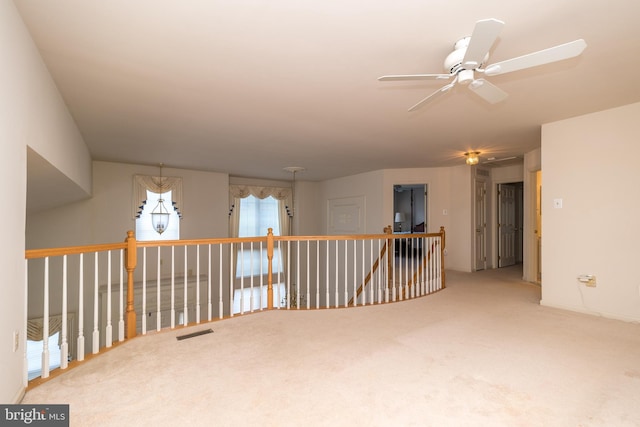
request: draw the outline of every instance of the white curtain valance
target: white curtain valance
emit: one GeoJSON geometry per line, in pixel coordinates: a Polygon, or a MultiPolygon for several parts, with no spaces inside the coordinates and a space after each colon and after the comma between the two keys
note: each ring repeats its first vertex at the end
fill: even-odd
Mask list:
{"type": "Polygon", "coordinates": [[[134,175],[133,184],[133,217],[134,219],[139,217],[146,202],[147,196],[147,190],[160,194],[164,192],[171,191],[171,202],[172,206],[180,218],[183,216],[184,210],[182,195],[182,177],[163,177],[161,181],[159,176],[134,175]]]}
{"type": "Polygon", "coordinates": [[[290,197],[291,193],[291,188],[285,187],[271,187],[259,186],[237,185],[229,185],[230,193],[232,199],[241,199],[252,195],[260,199],[263,199],[271,196],[277,200],[284,200],[290,197]]]}

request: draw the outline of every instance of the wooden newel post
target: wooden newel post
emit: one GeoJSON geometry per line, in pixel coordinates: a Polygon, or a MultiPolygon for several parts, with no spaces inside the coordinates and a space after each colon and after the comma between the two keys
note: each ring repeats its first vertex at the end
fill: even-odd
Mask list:
{"type": "Polygon", "coordinates": [[[445,288],[445,267],[444,258],[446,246],[445,231],[444,225],[440,227],[441,241],[441,270],[442,284],[442,288],[445,288]]]}
{"type": "MultiPolygon", "coordinates": [[[[390,290],[393,286],[392,279],[393,275],[394,259],[395,253],[393,245],[394,241],[393,239],[387,239],[387,260],[388,282],[387,286],[390,290]]],[[[393,229],[391,225],[389,225],[384,228],[384,233],[390,235],[393,233],[393,229]]]]}
{"type": "Polygon", "coordinates": [[[137,262],[137,246],[135,236],[133,231],[129,230],[125,242],[127,243],[127,247],[125,251],[125,267],[127,271],[127,294],[125,320],[126,327],[125,332],[125,338],[128,339],[135,337],[137,333],[136,330],[136,314],[134,310],[134,273],[137,262]]]}
{"type": "Polygon", "coordinates": [[[272,263],[274,251],[274,242],[273,229],[268,227],[267,242],[267,254],[268,262],[267,299],[267,308],[272,310],[274,306],[273,301],[273,267],[272,263]]]}

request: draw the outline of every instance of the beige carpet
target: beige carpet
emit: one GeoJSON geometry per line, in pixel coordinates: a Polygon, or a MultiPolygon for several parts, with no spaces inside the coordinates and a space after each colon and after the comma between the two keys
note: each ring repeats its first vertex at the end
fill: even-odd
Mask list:
{"type": "Polygon", "coordinates": [[[137,338],[28,392],[23,403],[70,403],[71,426],[84,426],[402,426],[640,426],[640,325],[540,307],[540,287],[519,281],[521,272],[518,267],[469,274],[448,272],[448,289],[428,297],[399,303],[350,309],[282,312],[274,310],[137,338]],[[175,337],[211,327],[214,333],[179,341],[175,337]]]}

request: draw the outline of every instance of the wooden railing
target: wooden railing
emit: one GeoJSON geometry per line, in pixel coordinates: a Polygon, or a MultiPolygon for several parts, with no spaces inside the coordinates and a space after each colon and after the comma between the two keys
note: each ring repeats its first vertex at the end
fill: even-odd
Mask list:
{"type": "MultiPolygon", "coordinates": [[[[385,303],[423,296],[444,288],[444,256],[445,232],[426,234],[394,235],[388,226],[384,234],[337,236],[274,236],[270,229],[267,236],[258,237],[139,242],[130,230],[122,243],[47,249],[25,251],[28,291],[28,313],[24,328],[30,331],[29,339],[43,342],[39,375],[41,379],[49,377],[50,348],[44,338],[59,332],[60,371],[75,363],[83,361],[87,350],[94,354],[140,334],[236,316],[249,312],[274,309],[316,309],[385,303]],[[30,319],[41,319],[37,328],[27,328],[30,319]],[[68,317],[74,318],[73,330],[69,331],[68,317]],[[55,327],[50,327],[49,317],[56,318],[55,327]],[[90,340],[85,340],[85,330],[91,330],[90,340]]],[[[29,374],[25,368],[25,386],[29,374]]]]}

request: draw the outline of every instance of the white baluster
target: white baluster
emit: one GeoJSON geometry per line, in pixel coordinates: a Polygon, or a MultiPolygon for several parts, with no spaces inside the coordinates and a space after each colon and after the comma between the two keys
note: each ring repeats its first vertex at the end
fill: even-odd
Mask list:
{"type": "Polygon", "coordinates": [[[259,242],[260,264],[260,279],[259,284],[260,288],[259,297],[259,310],[263,310],[263,306],[266,306],[266,301],[263,301],[263,297],[264,275],[266,274],[264,269],[263,256],[262,257],[263,251],[263,242],[261,241],[259,242]]]}
{"type": "Polygon", "coordinates": [[[84,329],[84,311],[83,290],[84,284],[83,261],[83,252],[79,256],[79,295],[78,299],[79,303],[78,316],[78,328],[77,351],[77,361],[84,361],[85,346],[84,329]]]}
{"type": "MultiPolygon", "coordinates": [[[[279,266],[277,276],[277,284],[275,292],[276,298],[277,303],[273,303],[275,307],[276,305],[279,310],[282,305],[282,298],[284,297],[281,293],[281,288],[280,284],[282,283],[282,268],[279,268],[284,265],[282,255],[282,246],[281,241],[278,241],[277,244],[278,249],[278,253],[277,257],[278,261],[277,265],[279,266]]],[[[285,295],[289,291],[285,290],[285,295]]]]}
{"type": "Polygon", "coordinates": [[[409,263],[408,248],[409,242],[407,238],[404,239],[405,255],[405,269],[404,294],[404,299],[408,299],[410,297],[409,286],[409,281],[410,279],[409,274],[410,272],[409,263]]]}
{"type": "Polygon", "coordinates": [[[67,335],[68,333],[67,304],[67,289],[68,285],[67,266],[67,255],[65,254],[62,259],[63,263],[62,293],[62,323],[61,327],[60,364],[60,369],[66,369],[68,366],[68,339],[67,335]]]}
{"type": "Polygon", "coordinates": [[[325,261],[326,266],[325,283],[325,293],[326,291],[325,300],[325,306],[326,308],[330,307],[330,294],[329,271],[329,261],[330,257],[329,252],[329,248],[330,244],[328,239],[326,242],[326,253],[325,257],[326,263],[325,261]]]}
{"type": "Polygon", "coordinates": [[[156,295],[156,330],[160,331],[162,327],[161,301],[161,261],[161,248],[159,245],[157,248],[156,277],[156,288],[157,286],[156,295]]]}
{"type": "Polygon", "coordinates": [[[48,345],[49,337],[49,257],[44,257],[44,283],[43,306],[43,332],[42,330],[43,347],[41,363],[41,377],[45,378],[49,377],[49,349],[48,345]]]}
{"type": "Polygon", "coordinates": [[[210,321],[212,320],[212,246],[210,243],[208,246],[208,271],[207,275],[208,279],[207,303],[207,320],[210,321]]]}
{"type": "Polygon", "coordinates": [[[436,239],[432,239],[430,243],[430,249],[431,253],[430,260],[430,290],[431,292],[435,291],[436,287],[435,279],[436,271],[435,260],[437,257],[437,244],[436,239]]]}
{"type": "Polygon", "coordinates": [[[112,328],[112,296],[111,291],[112,283],[111,266],[112,268],[111,259],[111,251],[107,251],[107,257],[108,255],[107,264],[107,323],[105,331],[105,346],[108,348],[112,346],[113,335],[112,328]]]}
{"type": "Polygon", "coordinates": [[[175,329],[175,269],[175,247],[173,244],[171,247],[171,299],[170,304],[171,308],[170,312],[171,318],[171,329],[175,329]]]}
{"type": "MultiPolygon", "coordinates": [[[[402,257],[398,257],[398,267],[396,267],[396,263],[394,257],[394,260],[391,264],[391,272],[389,273],[391,276],[391,301],[396,301],[396,276],[401,277],[400,271],[400,267],[402,264],[402,257]]],[[[398,247],[398,254],[402,254],[402,246],[400,246],[400,239],[393,239],[393,245],[398,247]]],[[[395,256],[395,251],[391,253],[395,256]]]]}
{"type": "MultiPolygon", "coordinates": [[[[219,245],[219,261],[218,265],[219,273],[219,319],[223,319],[224,315],[223,290],[223,245],[221,242],[219,245]]],[[[230,276],[233,276],[233,270],[230,270],[230,276]]]]}
{"type": "Polygon", "coordinates": [[[146,335],[147,331],[147,305],[146,307],[147,300],[146,296],[147,280],[147,254],[146,247],[142,247],[142,253],[143,257],[142,258],[142,299],[141,322],[141,331],[142,335],[146,335]]]}
{"type": "MultiPolygon", "coordinates": [[[[364,267],[366,263],[364,261],[364,256],[366,252],[364,241],[364,238],[362,241],[362,261],[361,259],[362,265],[361,263],[362,269],[361,273],[362,281],[362,305],[367,305],[367,294],[366,283],[364,282],[365,278],[364,267]]],[[[373,286],[373,283],[370,283],[369,286],[373,286]]],[[[354,294],[353,298],[356,299],[356,295],[354,294]]],[[[373,264],[368,264],[372,267],[373,269],[373,264]]]]}
{"type": "Polygon", "coordinates": [[[287,267],[286,289],[286,308],[290,310],[290,301],[291,297],[290,293],[291,289],[291,242],[287,240],[287,263],[288,269],[287,267]]]}
{"type": "Polygon", "coordinates": [[[233,272],[235,271],[233,263],[234,261],[234,248],[235,244],[231,242],[230,247],[230,251],[229,272],[230,270],[229,279],[229,296],[230,310],[229,308],[230,317],[234,317],[234,276],[233,272]]]}
{"type": "Polygon", "coordinates": [[[123,279],[125,269],[124,264],[124,249],[120,249],[120,267],[119,269],[120,273],[119,282],[120,286],[119,301],[119,335],[119,340],[120,342],[124,341],[125,337],[125,331],[124,312],[124,277],[123,279]]]}
{"type": "Polygon", "coordinates": [[[300,311],[300,242],[299,239],[296,243],[296,309],[300,311]]]}
{"type": "Polygon", "coordinates": [[[99,291],[99,256],[98,252],[94,252],[94,257],[94,319],[92,341],[92,348],[93,354],[97,354],[99,351],[100,338],[99,327],[99,307],[98,303],[99,291]]]}
{"type": "Polygon", "coordinates": [[[254,241],[250,242],[250,272],[251,270],[250,279],[250,294],[249,298],[250,308],[250,312],[253,312],[254,308],[254,296],[253,292],[254,284],[254,273],[253,275],[254,267],[254,245],[253,247],[254,241]]]}
{"type": "Polygon", "coordinates": [[[415,298],[416,286],[416,282],[414,279],[416,276],[415,263],[416,265],[416,258],[414,254],[415,248],[414,243],[415,245],[415,240],[416,239],[412,238],[410,239],[411,247],[410,259],[411,265],[411,277],[412,283],[411,290],[410,295],[411,293],[411,298],[415,298]]]}
{"type": "Polygon", "coordinates": [[[183,276],[184,276],[183,300],[184,300],[183,309],[183,325],[186,326],[188,325],[188,272],[187,268],[188,264],[188,248],[186,244],[184,247],[184,268],[185,270],[183,276]]]}
{"type": "Polygon", "coordinates": [[[375,262],[374,244],[374,240],[370,240],[370,262],[371,278],[371,282],[369,285],[369,300],[370,304],[374,304],[375,303],[374,292],[375,287],[373,282],[374,276],[373,270],[373,266],[375,262]]]}
{"type": "Polygon", "coordinates": [[[338,276],[339,270],[338,266],[339,262],[339,258],[338,254],[339,254],[338,244],[339,244],[338,240],[335,240],[335,279],[334,283],[335,303],[335,307],[338,307],[339,305],[338,276]]]}
{"type": "Polygon", "coordinates": [[[348,280],[348,272],[349,268],[348,257],[348,240],[345,240],[344,243],[344,298],[344,306],[347,307],[348,305],[348,284],[347,286],[348,280]]]}
{"type": "MultiPolygon", "coordinates": [[[[387,262],[384,262],[384,257],[381,255],[377,255],[380,257],[380,261],[378,264],[378,304],[382,304],[382,269],[386,266],[387,262]]],[[[382,240],[378,238],[378,254],[382,254],[382,240]]],[[[389,248],[387,248],[387,253],[389,250],[389,248]]],[[[386,251],[385,254],[386,256],[386,251]]]]}
{"type": "Polygon", "coordinates": [[[244,242],[241,242],[238,256],[240,263],[240,298],[240,314],[244,314],[244,275],[245,277],[244,270],[244,242]]]}
{"type": "Polygon", "coordinates": [[[310,242],[308,239],[307,242],[306,264],[307,266],[306,270],[307,274],[306,281],[306,308],[309,309],[310,307],[310,242]]]}
{"type": "Polygon", "coordinates": [[[200,307],[200,245],[196,245],[196,323],[199,324],[201,320],[200,307]]]}
{"type": "Polygon", "coordinates": [[[320,271],[319,273],[320,267],[320,240],[316,241],[316,308],[318,309],[320,306],[320,271]]]}
{"type": "Polygon", "coordinates": [[[438,240],[438,245],[436,253],[437,253],[437,266],[436,266],[438,273],[437,278],[438,276],[437,285],[438,290],[442,289],[442,273],[443,275],[441,259],[442,254],[441,249],[442,244],[442,240],[440,237],[438,240]]]}

